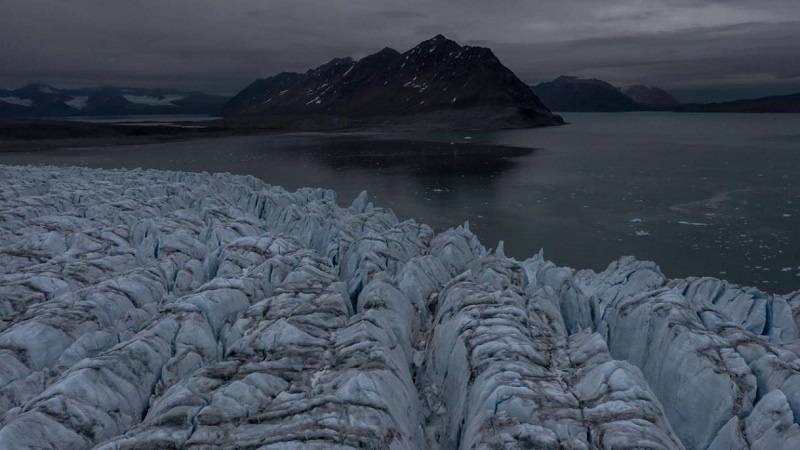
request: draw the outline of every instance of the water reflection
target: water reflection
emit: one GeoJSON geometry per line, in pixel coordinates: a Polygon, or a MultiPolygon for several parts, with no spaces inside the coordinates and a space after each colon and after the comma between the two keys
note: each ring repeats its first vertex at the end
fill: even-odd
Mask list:
{"type": "Polygon", "coordinates": [[[426,176],[434,175],[441,178],[452,177],[491,177],[512,169],[517,163],[516,158],[532,154],[535,150],[526,148],[479,144],[428,142],[396,140],[362,141],[329,140],[319,144],[317,153],[321,161],[335,169],[368,169],[373,170],[400,169],[408,174],[426,176]]]}

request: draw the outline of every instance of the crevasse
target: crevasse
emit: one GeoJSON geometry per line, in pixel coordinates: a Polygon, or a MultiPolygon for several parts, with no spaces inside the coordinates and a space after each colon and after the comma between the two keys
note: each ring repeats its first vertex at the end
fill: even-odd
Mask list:
{"type": "Polygon", "coordinates": [[[399,449],[648,448],[655,449],[800,448],[799,293],[780,296],[710,278],[668,280],[653,263],[622,257],[600,273],[558,267],[539,254],[523,262],[484,248],[466,224],[440,233],[413,221],[399,222],[391,211],[374,207],[363,193],[348,208],[339,207],[332,191],[305,188],[292,193],[250,177],[141,170],[113,171],[76,168],[0,166],[0,448],[205,449],[382,448],[399,449]]]}

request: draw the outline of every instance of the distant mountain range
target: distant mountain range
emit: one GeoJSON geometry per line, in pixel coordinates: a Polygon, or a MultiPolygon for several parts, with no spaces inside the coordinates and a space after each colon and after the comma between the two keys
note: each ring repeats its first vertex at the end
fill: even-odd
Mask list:
{"type": "Polygon", "coordinates": [[[558,112],[614,112],[637,111],[711,112],[718,113],[800,113],[800,94],[784,95],[717,103],[698,104],[683,104],[662,88],[636,85],[619,88],[599,79],[589,79],[567,76],[561,76],[550,82],[545,82],[531,87],[535,94],[551,109],[558,112]]]}
{"type": "Polygon", "coordinates": [[[186,92],[168,89],[157,89],[102,87],[75,89],[60,89],[44,84],[30,84],[16,90],[0,90],[0,117],[29,118],[40,117],[90,116],[123,115],[183,114],[214,114],[228,99],[224,97],[197,92],[186,92]]]}
{"type": "Polygon", "coordinates": [[[221,96],[167,89],[104,87],[60,89],[44,84],[33,83],[16,90],[0,90],[0,118],[29,118],[83,116],[211,114],[223,116],[241,124],[257,124],[259,129],[272,128],[318,130],[370,126],[413,128],[488,129],[527,127],[564,124],[562,118],[551,112],[610,112],[641,111],[775,113],[800,113],[800,93],[718,103],[682,104],[664,89],[639,85],[618,87],[601,80],[564,76],[533,86],[527,86],[499,61],[492,51],[482,47],[464,46],[439,35],[403,53],[387,48],[356,61],[350,58],[338,58],[305,73],[284,73],[257,80],[231,99],[221,96]]]}
{"type": "Polygon", "coordinates": [[[229,101],[221,110],[224,117],[241,119],[246,118],[273,122],[276,127],[301,128],[337,128],[364,125],[392,125],[420,127],[473,128],[516,128],[563,124],[563,120],[551,112],[522,81],[506,68],[488,48],[459,45],[440,34],[403,53],[387,48],[356,61],[350,58],[338,58],[305,73],[283,73],[264,79],[257,80],[229,101]]]}
{"type": "Polygon", "coordinates": [[[746,113],[800,113],[800,93],[778,96],[772,96],[754,99],[739,100],[727,102],[700,104],[685,104],[675,110],[679,112],[723,112],[746,113]]]}
{"type": "Polygon", "coordinates": [[[629,111],[670,110],[680,105],[678,101],[668,93],[660,88],[638,85],[621,88],[616,87],[604,81],[596,79],[586,79],[568,76],[561,76],[552,81],[539,84],[531,87],[535,94],[554,111],[565,112],[614,112],[629,111]]]}

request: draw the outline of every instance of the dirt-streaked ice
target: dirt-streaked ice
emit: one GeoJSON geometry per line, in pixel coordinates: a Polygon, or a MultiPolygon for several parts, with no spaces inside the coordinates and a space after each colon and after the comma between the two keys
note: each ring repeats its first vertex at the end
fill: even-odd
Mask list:
{"type": "Polygon", "coordinates": [[[334,192],[307,188],[291,193],[250,177],[137,170],[111,171],[74,168],[0,166],[0,449],[140,449],[163,448],[341,449],[714,448],[792,449],[800,446],[800,293],[780,296],[710,278],[668,280],[655,264],[622,257],[600,273],[558,267],[539,254],[523,262],[505,256],[501,245],[488,251],[465,224],[438,234],[414,221],[399,222],[392,212],[373,206],[364,193],[348,207],[339,207],[334,192]]]}

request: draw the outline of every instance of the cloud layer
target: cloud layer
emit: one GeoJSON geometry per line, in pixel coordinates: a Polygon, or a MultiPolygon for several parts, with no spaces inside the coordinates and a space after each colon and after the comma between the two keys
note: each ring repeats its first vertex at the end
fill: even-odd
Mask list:
{"type": "Polygon", "coordinates": [[[562,0],[558,2],[511,0],[489,2],[482,0],[349,0],[343,3],[317,0],[41,0],[0,0],[0,86],[17,87],[32,80],[67,86],[82,86],[102,83],[199,89],[232,94],[254,79],[283,71],[303,71],[337,56],[362,56],[388,45],[402,51],[440,32],[462,43],[492,47],[504,63],[529,83],[545,81],[562,74],[603,78],[616,84],[643,83],[663,86],[690,100],[710,100],[746,94],[756,95],[800,91],[800,1],[793,0],[605,0],[562,0]]]}

